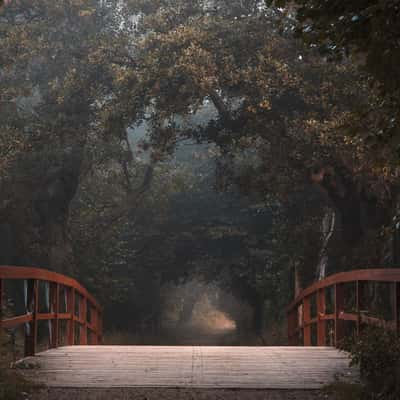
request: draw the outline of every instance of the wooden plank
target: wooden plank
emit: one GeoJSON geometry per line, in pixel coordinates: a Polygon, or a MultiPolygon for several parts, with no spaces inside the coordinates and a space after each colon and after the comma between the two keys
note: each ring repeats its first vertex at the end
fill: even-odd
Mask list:
{"type": "Polygon", "coordinates": [[[341,377],[352,380],[358,380],[358,371],[349,367],[349,360],[345,354],[329,347],[202,347],[184,346],[180,347],[156,346],[72,346],[49,350],[29,359],[39,366],[36,370],[21,370],[25,375],[36,382],[45,384],[52,387],[99,388],[130,387],[134,388],[147,387],[211,388],[296,389],[319,389],[341,377]]]}

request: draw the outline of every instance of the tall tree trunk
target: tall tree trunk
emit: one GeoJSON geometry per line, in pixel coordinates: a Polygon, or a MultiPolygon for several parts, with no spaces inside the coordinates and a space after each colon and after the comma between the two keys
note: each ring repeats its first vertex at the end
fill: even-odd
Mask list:
{"type": "MultiPolygon", "coordinates": [[[[63,156],[63,160],[54,161],[51,168],[45,163],[37,167],[37,171],[24,171],[26,177],[24,181],[12,178],[7,183],[7,188],[3,193],[3,203],[7,204],[5,208],[0,211],[0,222],[12,228],[13,235],[12,242],[16,244],[15,248],[8,251],[8,258],[16,265],[26,265],[46,268],[67,274],[73,274],[75,265],[71,242],[68,231],[69,211],[70,204],[78,188],[82,157],[81,151],[69,152],[63,156]]],[[[4,242],[0,246],[3,250],[4,242]]]]}

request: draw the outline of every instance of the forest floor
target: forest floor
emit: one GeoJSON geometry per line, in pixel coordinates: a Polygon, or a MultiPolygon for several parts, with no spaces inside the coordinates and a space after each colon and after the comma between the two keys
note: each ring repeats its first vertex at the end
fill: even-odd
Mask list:
{"type": "Polygon", "coordinates": [[[235,328],[215,329],[190,324],[186,324],[181,326],[164,327],[161,332],[153,335],[148,332],[141,334],[130,334],[122,332],[109,332],[104,335],[104,344],[109,345],[156,345],[201,346],[259,346],[265,345],[265,339],[252,333],[246,332],[242,332],[235,328]]]}
{"type": "Polygon", "coordinates": [[[292,390],[235,390],[215,389],[209,390],[195,389],[165,389],[161,388],[153,389],[140,388],[134,389],[68,389],[57,388],[42,391],[33,396],[29,396],[29,400],[338,400],[342,398],[324,391],[292,390]]]}

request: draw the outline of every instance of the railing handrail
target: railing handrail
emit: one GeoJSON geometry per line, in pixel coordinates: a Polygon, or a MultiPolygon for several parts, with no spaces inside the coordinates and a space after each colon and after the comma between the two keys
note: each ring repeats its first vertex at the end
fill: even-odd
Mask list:
{"type": "Polygon", "coordinates": [[[87,289],[74,279],[58,273],[44,269],[32,267],[22,267],[0,266],[0,279],[19,280],[33,279],[55,283],[71,288],[72,288],[88,299],[100,312],[102,308],[97,301],[87,290],[87,289]]]}
{"type": "Polygon", "coordinates": [[[74,279],[61,274],[40,268],[24,267],[0,266],[0,328],[12,328],[25,325],[25,356],[33,356],[36,352],[36,346],[38,339],[38,321],[49,321],[49,345],[54,348],[60,346],[60,331],[63,332],[60,321],[66,321],[65,344],[72,345],[77,344],[86,345],[89,341],[97,345],[102,339],[102,308],[94,297],[79,283],[74,279]],[[5,318],[1,315],[4,307],[5,280],[22,280],[26,281],[25,292],[25,313],[14,317],[5,318]],[[49,284],[45,287],[48,294],[47,312],[41,312],[39,306],[40,299],[39,292],[39,281],[49,284]],[[60,296],[66,300],[63,308],[60,296]],[[80,330],[74,329],[76,324],[80,330]]]}
{"type": "Polygon", "coordinates": [[[327,321],[333,321],[333,344],[338,345],[344,337],[344,321],[353,321],[356,326],[356,335],[360,334],[361,324],[378,324],[400,332],[400,321],[399,317],[400,305],[400,269],[369,268],[337,273],[313,284],[300,292],[287,308],[288,320],[288,335],[290,344],[298,344],[299,340],[306,346],[312,345],[311,326],[316,327],[317,345],[322,346],[326,345],[327,321]],[[362,308],[362,289],[366,282],[390,283],[393,308],[393,315],[390,321],[372,316],[368,316],[362,308]],[[355,284],[355,310],[346,313],[344,285],[350,283],[355,284]],[[327,312],[326,297],[326,290],[333,287],[333,310],[327,312]],[[311,300],[315,296],[315,304],[314,315],[311,315],[311,300]]]}

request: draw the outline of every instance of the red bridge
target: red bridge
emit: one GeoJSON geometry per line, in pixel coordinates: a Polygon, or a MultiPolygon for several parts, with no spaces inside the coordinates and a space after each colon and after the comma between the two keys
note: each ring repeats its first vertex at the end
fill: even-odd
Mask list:
{"type": "Polygon", "coordinates": [[[289,307],[288,316],[288,336],[290,345],[319,346],[337,346],[344,338],[350,335],[357,336],[364,325],[380,325],[389,329],[399,330],[400,292],[400,269],[368,269],[364,270],[355,270],[336,274],[317,282],[301,292],[289,307]],[[388,298],[386,303],[386,318],[375,315],[371,309],[372,302],[368,295],[368,289],[375,288],[371,285],[381,285],[388,298]]]}
{"type": "Polygon", "coordinates": [[[346,335],[359,333],[365,324],[380,324],[390,329],[399,329],[399,299],[400,269],[375,269],[354,271],[336,274],[314,284],[302,292],[288,308],[289,347],[277,347],[123,346],[102,346],[102,310],[98,303],[77,281],[59,274],[41,269],[0,266],[0,293],[1,305],[0,328],[24,327],[24,346],[25,358],[15,365],[22,367],[26,377],[50,387],[57,399],[64,394],[65,388],[76,390],[97,390],[95,399],[108,399],[126,389],[123,396],[130,396],[133,391],[143,397],[148,397],[147,388],[168,390],[174,392],[171,396],[178,399],[180,390],[236,390],[251,391],[251,399],[264,398],[265,391],[274,390],[274,399],[287,398],[288,389],[295,399],[314,398],[308,396],[337,379],[358,380],[358,370],[350,368],[347,356],[333,347],[346,335]],[[7,317],[7,312],[5,291],[8,281],[21,281],[23,285],[25,312],[21,315],[7,317]],[[384,290],[391,304],[384,317],[371,314],[371,285],[385,285],[384,290]],[[49,321],[49,337],[45,352],[37,352],[38,336],[38,325],[40,321],[49,321]]]}

